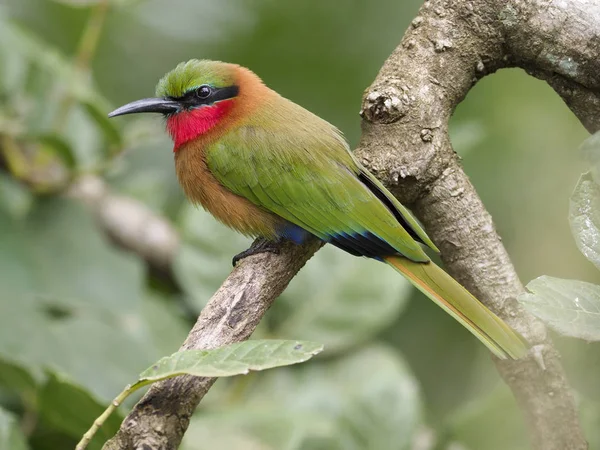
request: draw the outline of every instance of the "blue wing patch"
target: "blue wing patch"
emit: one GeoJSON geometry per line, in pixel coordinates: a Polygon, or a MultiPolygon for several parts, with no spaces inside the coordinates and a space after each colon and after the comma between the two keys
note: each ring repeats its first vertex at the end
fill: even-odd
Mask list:
{"type": "Polygon", "coordinates": [[[301,227],[290,222],[288,222],[278,233],[280,237],[290,240],[296,244],[299,245],[303,244],[312,234],[301,227]]]}

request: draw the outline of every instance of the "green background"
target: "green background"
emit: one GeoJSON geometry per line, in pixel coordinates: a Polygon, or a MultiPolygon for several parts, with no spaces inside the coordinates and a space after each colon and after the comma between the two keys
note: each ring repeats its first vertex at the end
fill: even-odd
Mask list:
{"type": "MultiPolygon", "coordinates": [[[[31,159],[20,173],[0,155],[0,449],[70,449],[105,404],[154,360],[176,350],[194,321],[194,316],[229,273],[231,257],[250,243],[187,204],[175,181],[170,143],[158,117],[125,118],[107,122],[102,115],[126,102],[153,95],[156,81],[177,63],[192,58],[218,59],[249,66],[271,87],[339,127],[354,146],[360,135],[360,98],[417,13],[420,2],[389,0],[282,1],[268,0],[111,0],[90,67],[74,71],[73,63],[89,19],[101,15],[98,1],[2,0],[0,6],[0,146],[5,152],[12,142],[31,159]],[[114,247],[98,229],[86,208],[61,194],[66,183],[88,171],[102,176],[116,193],[134,197],[171,221],[183,239],[171,277],[149,269],[139,257],[114,247]]],[[[389,268],[326,248],[307,265],[267,316],[254,336],[312,340],[326,344],[324,353],[304,365],[219,381],[199,408],[183,445],[183,449],[428,449],[516,450],[528,448],[524,422],[507,388],[503,386],[484,347],[431,302],[415,292],[389,268]],[[411,447],[430,440],[435,446],[411,447]]],[[[567,219],[569,195],[585,167],[577,148],[588,134],[551,88],[518,70],[504,70],[479,82],[459,107],[451,122],[452,139],[466,170],[493,218],[523,283],[543,274],[597,282],[597,270],[576,250],[567,219]]],[[[591,448],[599,448],[600,392],[600,345],[556,337],[570,381],[575,386],[591,448]]],[[[94,443],[96,449],[119,423],[117,416],[94,443]]]]}

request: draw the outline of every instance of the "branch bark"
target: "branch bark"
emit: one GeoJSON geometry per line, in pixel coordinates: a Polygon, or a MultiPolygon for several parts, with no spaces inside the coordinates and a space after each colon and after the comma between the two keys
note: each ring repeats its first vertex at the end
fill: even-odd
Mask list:
{"type": "Polygon", "coordinates": [[[361,141],[356,153],[363,163],[377,174],[400,200],[411,206],[439,247],[446,269],[480,299],[526,337],[533,347],[527,358],[517,361],[495,361],[500,374],[513,391],[528,422],[533,448],[541,450],[586,449],[587,445],[582,433],[574,400],[556,351],[553,347],[542,324],[518,306],[516,298],[524,289],[493,225],[491,218],[459,164],[448,137],[448,121],[458,103],[463,99],[477,79],[500,68],[520,66],[551,84],[590,131],[600,129],[598,103],[600,88],[598,67],[600,19],[599,6],[587,1],[539,2],[474,1],[431,1],[425,3],[400,45],[386,62],[365,98],[362,114],[365,119],[361,141]]]}
{"type": "MultiPolygon", "coordinates": [[[[245,340],[249,338],[268,309],[295,275],[322,244],[316,240],[299,247],[289,243],[281,245],[279,254],[263,253],[245,258],[236,267],[204,308],[181,349],[210,349],[245,340]]],[[[105,444],[104,450],[142,449],[147,450],[176,450],[188,426],[190,418],[199,403],[217,379],[183,376],[154,384],[123,422],[117,435],[105,444]]]]}
{"type": "MultiPolygon", "coordinates": [[[[542,324],[519,307],[515,299],[524,289],[494,228],[491,218],[459,164],[448,137],[448,121],[457,105],[480,78],[504,67],[520,67],[549,83],[590,131],[600,130],[600,9],[595,0],[431,0],[425,2],[400,44],[385,63],[362,101],[363,133],[356,153],[360,160],[382,180],[402,202],[412,207],[440,249],[447,270],[534,345],[527,358],[517,361],[495,361],[500,374],[513,391],[528,423],[533,447],[538,450],[582,450],[588,447],[581,430],[573,396],[556,352],[542,324]]],[[[203,311],[183,348],[211,348],[248,338],[269,306],[318,247],[318,242],[302,247],[286,246],[280,255],[264,254],[245,259],[231,274],[203,311]]],[[[178,446],[194,409],[215,379],[181,377],[154,385],[125,420],[118,434],[104,446],[105,450],[174,450],[178,446]]]]}
{"type": "Polygon", "coordinates": [[[132,198],[112,194],[103,179],[93,175],[84,175],[75,181],[69,188],[68,195],[79,200],[89,208],[94,216],[97,224],[106,234],[113,241],[124,249],[134,252],[144,259],[151,266],[160,270],[169,270],[172,264],[179,245],[179,238],[177,233],[166,219],[156,214],[141,202],[132,198]]]}

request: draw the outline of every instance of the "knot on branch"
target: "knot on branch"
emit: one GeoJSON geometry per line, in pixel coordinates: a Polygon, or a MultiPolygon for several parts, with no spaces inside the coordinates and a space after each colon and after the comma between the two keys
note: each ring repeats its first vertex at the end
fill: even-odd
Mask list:
{"type": "Polygon", "coordinates": [[[364,119],[374,123],[393,123],[406,115],[411,105],[416,98],[410,94],[410,87],[397,78],[387,79],[386,84],[379,87],[373,86],[367,95],[364,99],[362,108],[359,115],[364,119]]]}

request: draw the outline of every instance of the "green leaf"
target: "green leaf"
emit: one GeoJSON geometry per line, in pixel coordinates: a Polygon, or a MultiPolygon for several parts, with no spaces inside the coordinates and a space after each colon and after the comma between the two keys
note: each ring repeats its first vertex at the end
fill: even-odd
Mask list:
{"type": "Polygon", "coordinates": [[[11,129],[18,138],[21,133],[29,135],[47,135],[57,128],[63,128],[59,143],[57,136],[43,143],[60,156],[69,168],[79,167],[85,170],[104,168],[105,161],[121,148],[122,141],[121,134],[115,123],[111,123],[106,116],[110,104],[100,93],[91,78],[74,65],[72,60],[27,30],[8,22],[2,22],[0,26],[0,38],[9,50],[0,53],[0,68],[5,60],[9,68],[0,72],[0,80],[5,79],[10,86],[0,87],[0,92],[6,91],[6,106],[0,107],[0,129],[11,129]],[[66,108],[61,110],[61,103],[66,108]]]}
{"type": "Polygon", "coordinates": [[[185,374],[206,377],[220,377],[246,374],[250,371],[256,371],[303,362],[322,351],[323,346],[317,343],[304,341],[267,340],[251,340],[209,350],[192,350],[182,351],[161,359],[155,364],[140,374],[139,382],[150,382],[185,374]]]}
{"type": "Polygon", "coordinates": [[[76,164],[76,159],[75,154],[72,148],[60,135],[52,134],[45,134],[34,137],[35,139],[52,153],[58,157],[65,165],[67,167],[71,169],[75,168],[76,164]]]}
{"type": "Polygon", "coordinates": [[[107,244],[84,207],[73,200],[61,198],[47,198],[39,201],[26,222],[15,221],[6,216],[0,215],[0,246],[3,256],[0,260],[1,273],[7,276],[1,286],[0,295],[44,294],[46,298],[73,300],[100,305],[104,308],[124,312],[137,311],[142,293],[144,269],[141,262],[107,244]]]}
{"type": "Polygon", "coordinates": [[[34,192],[47,193],[54,193],[65,188],[69,180],[69,174],[65,166],[63,154],[68,151],[60,143],[60,139],[46,141],[26,136],[15,140],[11,136],[5,135],[2,140],[1,150],[8,169],[14,177],[29,185],[34,192]]]}
{"type": "Polygon", "coordinates": [[[16,420],[15,416],[0,407],[0,449],[13,450],[26,450],[28,447],[24,436],[19,427],[18,421],[16,420]]]}
{"type": "Polygon", "coordinates": [[[104,162],[109,152],[106,148],[105,131],[92,121],[84,105],[80,104],[76,104],[71,109],[68,115],[64,134],[65,138],[76,152],[76,156],[79,168],[83,170],[93,170],[100,164],[104,162]]]}
{"type": "MultiPolygon", "coordinates": [[[[101,100],[94,102],[90,100],[82,100],[82,105],[88,114],[104,132],[104,136],[110,144],[118,149],[123,145],[123,139],[121,134],[114,121],[110,121],[106,113],[107,109],[105,103],[101,100]]],[[[107,156],[112,156],[112,153],[108,153],[107,156]]]]}
{"type": "Polygon", "coordinates": [[[594,180],[590,172],[586,172],[581,176],[570,199],[570,204],[569,219],[572,232],[576,243],[581,252],[600,270],[600,186],[594,180]]]}
{"type": "Polygon", "coordinates": [[[153,291],[146,294],[146,300],[143,305],[143,316],[145,324],[148,326],[150,339],[160,355],[173,353],[179,348],[186,338],[190,328],[190,324],[186,322],[178,308],[178,304],[177,300],[174,296],[163,298],[153,291]]]}
{"type": "MultiPolygon", "coordinates": [[[[215,409],[205,410],[193,420],[181,448],[187,450],[199,450],[206,448],[310,450],[325,449],[334,450],[387,449],[403,450],[409,449],[415,431],[421,420],[421,408],[419,391],[416,381],[407,366],[394,349],[374,345],[343,358],[276,370],[261,374],[235,403],[225,408],[218,404],[215,409]]],[[[244,383],[248,378],[241,378],[236,382],[244,383]]]]}
{"type": "Polygon", "coordinates": [[[600,341],[600,286],[585,282],[542,276],[530,282],[526,287],[531,293],[520,295],[519,300],[526,309],[552,328],[561,334],[590,341],[600,341]]]}
{"type": "Polygon", "coordinates": [[[3,280],[0,286],[0,359],[15,360],[34,375],[40,376],[47,367],[56,368],[87,387],[100,398],[108,400],[130,380],[132,373],[137,373],[160,356],[152,344],[148,328],[142,320],[142,303],[146,293],[143,262],[114,248],[105,240],[84,208],[73,200],[57,198],[53,199],[40,199],[24,221],[15,220],[0,213],[0,271],[3,280]]]}
{"type": "Polygon", "coordinates": [[[252,340],[208,350],[191,350],[178,352],[168,357],[163,358],[155,364],[140,374],[138,381],[132,385],[128,385],[95,420],[91,421],[92,425],[90,429],[86,431],[76,448],[81,449],[87,448],[89,443],[117,407],[131,394],[142,387],[154,382],[181,375],[189,375],[207,377],[221,377],[246,374],[251,370],[255,371],[302,362],[307,360],[322,350],[322,345],[310,342],[301,341],[252,340]]]}
{"type": "Polygon", "coordinates": [[[21,365],[7,359],[0,359],[0,386],[9,390],[17,393],[21,396],[30,400],[34,398],[37,386],[35,378],[21,365]]]}
{"type": "MultiPolygon", "coordinates": [[[[74,383],[66,377],[49,371],[47,380],[41,390],[39,398],[39,414],[45,425],[55,430],[66,434],[77,439],[88,429],[90,424],[104,411],[105,406],[86,389],[74,383]]],[[[104,442],[114,435],[119,428],[123,416],[117,413],[110,416],[89,448],[99,450],[104,442]]]]}

